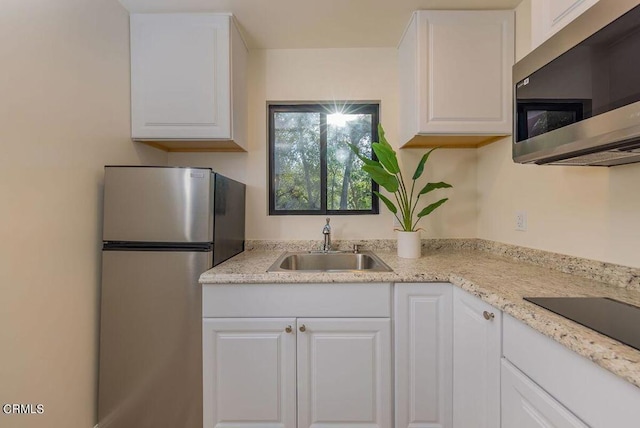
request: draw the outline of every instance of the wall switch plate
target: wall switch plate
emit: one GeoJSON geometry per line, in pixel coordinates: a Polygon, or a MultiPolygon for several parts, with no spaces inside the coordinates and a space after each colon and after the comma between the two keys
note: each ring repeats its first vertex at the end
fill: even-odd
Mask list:
{"type": "Polygon", "coordinates": [[[515,230],[518,231],[526,231],[527,229],[527,215],[526,211],[516,211],[515,224],[515,230]]]}

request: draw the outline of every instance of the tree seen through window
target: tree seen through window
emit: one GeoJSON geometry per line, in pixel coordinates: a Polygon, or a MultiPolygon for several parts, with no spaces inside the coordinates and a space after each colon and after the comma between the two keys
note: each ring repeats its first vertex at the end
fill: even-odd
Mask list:
{"type": "Polygon", "coordinates": [[[377,200],[372,193],[377,187],[361,169],[362,162],[349,148],[349,143],[358,146],[361,154],[372,157],[371,145],[377,136],[378,105],[364,104],[338,108],[332,105],[294,105],[290,106],[270,105],[270,214],[357,214],[378,212],[377,200]]]}

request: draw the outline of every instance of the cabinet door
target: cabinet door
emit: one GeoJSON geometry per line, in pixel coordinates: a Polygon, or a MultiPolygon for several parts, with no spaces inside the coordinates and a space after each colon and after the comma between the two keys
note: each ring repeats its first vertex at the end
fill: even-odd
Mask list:
{"type": "Polygon", "coordinates": [[[588,428],[584,423],[527,377],[505,359],[503,359],[501,375],[502,399],[502,428],[588,428]]]}
{"type": "Polygon", "coordinates": [[[531,7],[531,15],[532,21],[531,25],[532,49],[540,45],[550,37],[579,16],[592,6],[598,2],[598,0],[532,0],[531,7]]]}
{"type": "Polygon", "coordinates": [[[514,15],[512,11],[420,11],[418,15],[418,50],[420,74],[418,78],[419,104],[419,132],[431,134],[511,134],[511,69],[514,59],[514,15]]]}
{"type": "Polygon", "coordinates": [[[448,284],[433,284],[396,284],[395,289],[395,371],[396,381],[395,408],[396,428],[428,428],[451,427],[452,417],[452,286],[448,284]]]}
{"type": "Polygon", "coordinates": [[[494,428],[500,426],[500,369],[501,347],[501,312],[478,298],[458,288],[454,288],[453,293],[453,393],[453,428],[494,428]]]}
{"type": "Polygon", "coordinates": [[[295,428],[295,356],[296,350],[295,319],[231,319],[203,318],[203,419],[205,428],[230,428],[235,427],[252,428],[295,428]]]}
{"type": "Polygon", "coordinates": [[[134,139],[231,139],[230,38],[230,16],[207,14],[131,14],[131,79],[132,101],[132,135],[134,139]]]}
{"type": "Polygon", "coordinates": [[[298,402],[298,428],[348,427],[391,428],[391,387],[390,320],[377,318],[363,319],[332,319],[302,318],[297,320],[298,402]]]}

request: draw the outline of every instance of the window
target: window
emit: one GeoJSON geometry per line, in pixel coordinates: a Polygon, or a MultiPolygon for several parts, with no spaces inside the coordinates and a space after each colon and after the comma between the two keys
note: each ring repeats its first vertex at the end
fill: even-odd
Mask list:
{"type": "Polygon", "coordinates": [[[322,214],[378,214],[378,200],[373,193],[378,187],[361,168],[362,162],[350,149],[348,144],[356,145],[363,156],[372,157],[371,143],[377,141],[379,108],[378,104],[317,104],[283,105],[269,105],[269,215],[322,214]]]}

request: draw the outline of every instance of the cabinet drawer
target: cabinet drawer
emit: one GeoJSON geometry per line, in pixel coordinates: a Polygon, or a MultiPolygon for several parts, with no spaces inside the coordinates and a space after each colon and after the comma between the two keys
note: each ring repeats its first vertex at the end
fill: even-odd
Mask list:
{"type": "Polygon", "coordinates": [[[591,427],[596,428],[626,427],[637,426],[637,422],[640,418],[640,389],[598,366],[590,360],[579,355],[521,322],[509,316],[503,316],[503,355],[536,383],[591,427]]]}
{"type": "Polygon", "coordinates": [[[551,426],[555,428],[588,428],[585,424],[507,361],[503,358],[501,372],[502,398],[502,428],[539,427],[541,428],[551,426]]]}
{"type": "Polygon", "coordinates": [[[203,317],[390,317],[391,284],[239,284],[227,285],[203,285],[203,317]]]}

